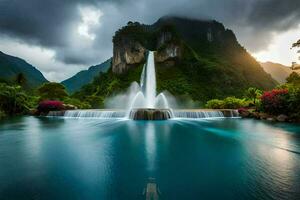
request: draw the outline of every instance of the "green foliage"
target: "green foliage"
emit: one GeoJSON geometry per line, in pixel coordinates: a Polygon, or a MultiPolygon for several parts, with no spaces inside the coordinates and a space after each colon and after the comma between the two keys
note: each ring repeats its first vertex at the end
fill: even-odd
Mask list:
{"type": "Polygon", "coordinates": [[[16,77],[16,80],[15,80],[17,84],[17,85],[24,86],[26,84],[27,80],[23,73],[18,73],[16,77]]]}
{"type": "Polygon", "coordinates": [[[224,107],[224,102],[223,100],[215,99],[211,99],[213,100],[209,100],[206,104],[205,107],[211,109],[223,109],[224,107]]]}
{"type": "Polygon", "coordinates": [[[4,111],[0,110],[0,119],[5,117],[6,115],[4,111]]]}
{"type": "Polygon", "coordinates": [[[93,80],[93,82],[84,86],[77,92],[72,95],[73,98],[76,98],[89,103],[92,108],[102,108],[104,105],[105,98],[111,96],[127,89],[133,81],[139,81],[142,70],[143,64],[134,67],[126,73],[121,75],[115,74],[110,70],[106,73],[100,73],[100,75],[93,80]]]}
{"type": "Polygon", "coordinates": [[[290,74],[290,75],[287,79],[287,83],[279,86],[277,89],[286,89],[288,92],[288,98],[285,98],[284,104],[285,104],[287,108],[286,111],[291,117],[296,119],[300,119],[300,75],[294,72],[290,74]]]}
{"type": "Polygon", "coordinates": [[[245,97],[250,100],[252,100],[254,106],[256,103],[257,99],[259,99],[262,94],[262,91],[256,88],[252,87],[251,87],[247,89],[245,93],[245,97]]]}
{"type": "Polygon", "coordinates": [[[29,110],[28,97],[25,93],[20,86],[12,86],[2,83],[0,83],[0,110],[8,115],[25,113],[29,110]]]}
{"type": "Polygon", "coordinates": [[[290,76],[286,78],[288,79],[286,79],[288,84],[300,85],[300,75],[298,74],[299,73],[293,72],[289,75],[290,76]]]}
{"type": "Polygon", "coordinates": [[[67,93],[65,89],[65,88],[62,84],[53,82],[47,82],[49,83],[45,83],[40,87],[38,89],[38,94],[40,95],[41,99],[42,100],[46,99],[53,100],[62,100],[69,95],[67,93]]]}
{"type": "Polygon", "coordinates": [[[237,109],[242,107],[246,107],[250,104],[249,103],[248,101],[244,99],[240,99],[233,97],[228,97],[222,100],[217,99],[213,99],[207,102],[205,106],[206,108],[215,109],[237,109]]]}

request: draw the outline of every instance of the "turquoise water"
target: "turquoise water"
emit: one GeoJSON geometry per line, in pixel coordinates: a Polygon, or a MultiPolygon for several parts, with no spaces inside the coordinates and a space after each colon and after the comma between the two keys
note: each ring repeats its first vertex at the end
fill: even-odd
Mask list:
{"type": "Polygon", "coordinates": [[[175,120],[156,122],[150,122],[122,120],[76,119],[22,117],[0,122],[0,199],[65,199],[96,199],[100,200],[111,199],[123,199],[127,200],[144,199],[142,193],[149,177],[154,178],[161,192],[161,199],[296,199],[300,199],[300,126],[291,124],[269,123],[261,121],[236,119],[179,121],[175,120]]]}

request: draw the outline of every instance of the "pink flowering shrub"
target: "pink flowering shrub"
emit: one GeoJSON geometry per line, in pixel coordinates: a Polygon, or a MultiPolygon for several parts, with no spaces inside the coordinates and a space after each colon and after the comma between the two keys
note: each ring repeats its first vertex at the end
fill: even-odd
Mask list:
{"type": "Polygon", "coordinates": [[[40,113],[48,113],[50,111],[56,111],[63,110],[64,108],[63,102],[54,100],[45,100],[41,102],[40,102],[38,106],[38,108],[37,108],[40,113]]]}
{"type": "Polygon", "coordinates": [[[274,89],[271,91],[264,92],[264,93],[261,97],[261,103],[263,111],[264,111],[271,114],[283,114],[288,112],[289,98],[289,91],[286,89],[274,89]]]}
{"type": "Polygon", "coordinates": [[[244,107],[238,109],[238,113],[240,113],[240,114],[248,111],[248,109],[246,108],[242,108],[244,107]]]}

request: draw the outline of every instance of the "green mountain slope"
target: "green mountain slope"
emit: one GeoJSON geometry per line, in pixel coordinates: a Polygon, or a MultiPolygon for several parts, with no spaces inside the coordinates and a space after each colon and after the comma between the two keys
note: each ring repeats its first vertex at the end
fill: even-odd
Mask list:
{"type": "Polygon", "coordinates": [[[24,60],[17,57],[12,56],[5,54],[4,53],[0,51],[0,79],[8,81],[15,81],[16,78],[18,74],[22,73],[26,79],[25,87],[30,88],[34,88],[48,81],[46,79],[41,72],[31,65],[24,60]]]}
{"type": "Polygon", "coordinates": [[[111,59],[108,59],[108,60],[99,65],[91,66],[88,70],[84,70],[79,72],[75,75],[70,78],[65,80],[61,82],[66,88],[69,93],[73,93],[81,88],[82,86],[87,84],[91,82],[94,78],[94,77],[98,76],[100,72],[106,72],[109,68],[111,64],[111,59]]]}
{"type": "Polygon", "coordinates": [[[139,81],[140,71],[146,59],[148,49],[156,51],[155,56],[158,91],[167,90],[177,97],[187,97],[203,103],[213,98],[223,98],[227,96],[242,96],[246,88],[251,87],[256,87],[262,89],[271,89],[278,83],[268,74],[263,69],[260,65],[238,42],[233,32],[225,28],[221,23],[214,21],[205,21],[175,17],[163,17],[152,25],[143,25],[136,22],[129,22],[128,25],[118,30],[113,38],[114,54],[112,64],[112,69],[96,78],[94,82],[84,87],[74,95],[80,98],[86,98],[90,95],[103,97],[102,99],[126,89],[132,81],[139,81]]]}
{"type": "Polygon", "coordinates": [[[290,67],[285,66],[281,64],[269,62],[264,62],[266,63],[260,63],[264,70],[268,73],[277,81],[282,84],[286,82],[286,78],[293,72],[290,67]]]}

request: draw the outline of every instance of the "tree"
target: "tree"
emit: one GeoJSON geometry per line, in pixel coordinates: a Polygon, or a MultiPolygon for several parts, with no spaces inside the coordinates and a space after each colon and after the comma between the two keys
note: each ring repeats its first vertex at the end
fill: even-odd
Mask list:
{"type": "Polygon", "coordinates": [[[300,38],[297,42],[293,43],[292,48],[296,47],[300,47],[300,38]]]}
{"type": "Polygon", "coordinates": [[[294,72],[290,74],[289,77],[286,78],[287,82],[287,83],[294,84],[300,84],[300,75],[298,73],[294,72]]]}
{"type": "Polygon", "coordinates": [[[262,91],[256,88],[252,87],[251,87],[247,89],[245,93],[246,98],[247,98],[253,101],[254,106],[255,104],[257,99],[262,95],[262,91]]]}
{"type": "Polygon", "coordinates": [[[0,110],[4,111],[5,113],[10,115],[15,114],[26,112],[29,108],[28,103],[28,97],[24,92],[20,86],[10,86],[4,83],[0,83],[0,110]]]}
{"type": "Polygon", "coordinates": [[[27,80],[23,73],[18,73],[16,77],[16,80],[15,81],[18,85],[23,86],[26,84],[27,80]]]}
{"type": "Polygon", "coordinates": [[[38,87],[38,92],[41,97],[41,100],[49,99],[50,100],[62,100],[66,97],[68,97],[68,93],[67,93],[65,88],[62,84],[53,82],[48,82],[50,83],[44,83],[39,89],[38,87]]]}

